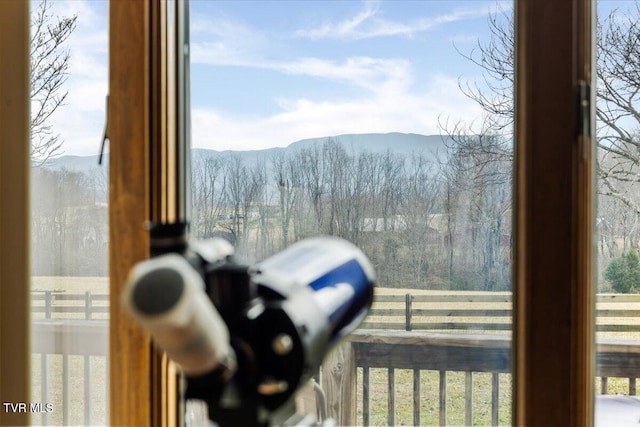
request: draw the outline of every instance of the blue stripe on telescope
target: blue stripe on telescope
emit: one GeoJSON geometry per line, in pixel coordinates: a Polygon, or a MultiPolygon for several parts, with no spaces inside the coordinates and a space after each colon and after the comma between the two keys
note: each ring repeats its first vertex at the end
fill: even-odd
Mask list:
{"type": "Polygon", "coordinates": [[[352,259],[321,276],[307,285],[316,292],[315,297],[316,302],[323,308],[329,319],[332,329],[332,339],[340,338],[343,334],[341,332],[345,327],[355,322],[359,323],[366,312],[371,303],[373,294],[372,284],[362,267],[356,259],[352,259]]]}

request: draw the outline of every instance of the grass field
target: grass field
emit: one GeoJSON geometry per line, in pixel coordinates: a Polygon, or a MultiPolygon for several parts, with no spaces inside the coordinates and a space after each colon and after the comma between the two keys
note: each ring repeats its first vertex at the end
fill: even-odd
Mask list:
{"type": "Polygon", "coordinates": [[[31,287],[32,291],[63,291],[72,294],[76,293],[80,294],[89,291],[99,294],[109,294],[109,277],[54,277],[48,276],[44,277],[38,276],[33,276],[31,287]]]}
{"type": "MultiPolygon", "coordinates": [[[[421,371],[421,426],[439,426],[439,379],[438,372],[432,371],[421,371]]],[[[413,426],[413,416],[412,371],[397,369],[395,373],[396,389],[396,417],[396,425],[403,426],[413,426]]],[[[464,386],[465,382],[464,373],[456,372],[447,372],[447,425],[454,426],[464,425],[465,405],[464,386]]],[[[374,426],[387,426],[387,369],[371,369],[371,382],[370,423],[374,426]]],[[[474,377],[473,392],[473,403],[474,425],[479,426],[491,425],[491,374],[485,373],[475,373],[474,377]]],[[[499,413],[500,425],[511,425],[511,377],[507,374],[500,374],[499,413]]],[[[359,392],[358,397],[358,423],[362,420],[362,399],[359,392]]],[[[361,369],[357,375],[362,378],[361,369]]],[[[362,388],[359,380],[358,391],[362,388]]]]}

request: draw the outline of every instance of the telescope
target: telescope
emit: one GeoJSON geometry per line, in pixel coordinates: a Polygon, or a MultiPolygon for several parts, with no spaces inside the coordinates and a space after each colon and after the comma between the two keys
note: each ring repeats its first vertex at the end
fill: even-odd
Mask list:
{"type": "Polygon", "coordinates": [[[235,259],[233,245],[220,238],[190,242],[185,237],[185,224],[157,225],[151,229],[152,258],[136,264],[129,275],[122,298],[123,304],[160,349],[182,369],[186,384],[184,395],[185,399],[199,399],[206,403],[209,419],[220,426],[333,425],[330,419],[310,421],[310,414],[297,414],[295,408],[295,392],[317,373],[326,354],[364,319],[372,303],[375,274],[371,263],[357,247],[344,240],[331,237],[319,237],[303,240],[254,265],[244,265],[235,259]]]}

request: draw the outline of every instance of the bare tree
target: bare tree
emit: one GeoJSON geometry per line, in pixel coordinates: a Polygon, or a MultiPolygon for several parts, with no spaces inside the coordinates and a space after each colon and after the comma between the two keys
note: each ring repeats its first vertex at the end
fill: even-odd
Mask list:
{"type": "Polygon", "coordinates": [[[450,283],[454,286],[477,289],[490,290],[503,289],[508,282],[510,247],[509,239],[504,238],[510,234],[509,224],[506,215],[510,212],[512,176],[511,172],[512,150],[510,137],[492,133],[492,122],[485,125],[489,130],[474,133],[460,123],[456,123],[446,142],[448,156],[441,163],[441,173],[446,182],[446,196],[444,208],[448,216],[448,266],[450,283]]]}
{"type": "Polygon", "coordinates": [[[488,23],[490,35],[489,41],[485,44],[478,42],[469,54],[463,52],[456,48],[461,55],[481,68],[483,72],[483,78],[481,82],[475,81],[471,82],[460,79],[459,86],[462,92],[468,97],[476,102],[485,112],[484,127],[496,132],[511,134],[514,120],[514,99],[513,88],[515,73],[514,43],[515,39],[513,15],[504,11],[498,11],[489,15],[488,23]]]}
{"type": "Polygon", "coordinates": [[[598,55],[597,69],[598,87],[597,94],[598,100],[596,112],[598,121],[598,146],[602,153],[598,168],[598,174],[602,184],[600,188],[603,195],[615,197],[640,216],[640,198],[634,197],[627,191],[629,183],[640,183],[640,46],[638,42],[640,35],[640,5],[636,1],[634,7],[623,11],[613,11],[598,27],[597,49],[598,55]]]}
{"type": "MultiPolygon", "coordinates": [[[[624,8],[614,10],[597,23],[596,41],[597,51],[596,132],[598,151],[597,174],[599,181],[597,190],[600,195],[616,199],[636,215],[635,224],[640,217],[640,193],[633,188],[640,180],[640,42],[640,1],[629,2],[624,8]]],[[[486,42],[480,42],[468,53],[458,52],[482,69],[483,77],[481,81],[466,82],[461,80],[459,84],[462,91],[482,108],[484,112],[482,132],[471,132],[468,124],[446,122],[441,126],[451,138],[454,150],[460,153],[468,148],[476,159],[503,162],[512,160],[513,150],[510,144],[497,146],[490,141],[473,143],[469,139],[480,133],[503,136],[503,140],[511,141],[514,116],[513,92],[514,76],[514,18],[509,12],[494,12],[489,19],[490,39],[486,42]]],[[[624,229],[614,224],[616,218],[599,218],[600,224],[607,225],[609,231],[624,229]]],[[[631,236],[610,236],[625,239],[631,236]]]]}
{"type": "Polygon", "coordinates": [[[340,183],[344,181],[342,172],[345,168],[348,161],[348,155],[342,145],[337,142],[334,138],[329,138],[323,145],[324,160],[326,165],[328,194],[330,202],[330,210],[327,231],[329,235],[336,235],[341,236],[338,225],[338,214],[340,203],[339,194],[340,183]]]}
{"type": "Polygon", "coordinates": [[[208,238],[214,235],[217,225],[222,218],[225,212],[225,190],[222,184],[223,178],[223,166],[221,160],[216,157],[205,158],[202,155],[193,157],[191,170],[192,176],[191,194],[192,206],[192,231],[197,238],[208,238]]]}
{"type": "Polygon", "coordinates": [[[282,248],[286,247],[289,243],[289,235],[291,224],[296,212],[301,188],[300,185],[300,170],[295,165],[295,161],[287,157],[282,153],[276,153],[271,160],[272,172],[274,181],[277,187],[277,191],[281,228],[281,236],[282,248]]]}
{"type": "Polygon", "coordinates": [[[46,0],[42,0],[32,14],[31,29],[31,79],[31,123],[30,127],[31,135],[31,159],[41,164],[51,157],[60,154],[63,142],[59,135],[52,128],[50,118],[64,103],[68,93],[63,87],[68,75],[68,70],[70,63],[70,51],[64,47],[65,43],[76,27],[77,21],[77,15],[66,17],[53,16],[51,12],[51,4],[46,0]]]}
{"type": "Polygon", "coordinates": [[[436,177],[437,171],[423,154],[414,154],[411,158],[403,173],[403,182],[399,196],[399,208],[403,222],[403,233],[406,246],[407,272],[405,282],[410,285],[415,286],[422,285],[430,274],[434,263],[438,261],[439,254],[441,250],[441,243],[436,232],[431,223],[439,197],[440,185],[436,177]]]}
{"type": "Polygon", "coordinates": [[[248,211],[257,193],[257,186],[255,177],[245,165],[242,156],[235,154],[226,160],[223,166],[224,179],[223,180],[223,185],[225,196],[226,206],[229,212],[226,216],[230,222],[226,223],[218,224],[229,231],[232,235],[236,248],[246,252],[248,221],[248,211]]]}
{"type": "Polygon", "coordinates": [[[296,155],[297,161],[301,170],[301,185],[312,207],[315,221],[314,227],[316,232],[323,232],[325,229],[325,197],[328,191],[326,187],[327,179],[327,166],[324,154],[324,150],[320,145],[315,145],[299,151],[296,155]]]}
{"type": "Polygon", "coordinates": [[[258,162],[255,166],[252,172],[257,188],[255,200],[255,206],[258,218],[257,219],[258,229],[257,234],[257,242],[255,246],[255,259],[263,259],[275,252],[274,243],[275,214],[273,209],[274,205],[274,195],[268,185],[269,181],[269,177],[266,164],[265,162],[258,162]]]}
{"type": "MultiPolygon", "coordinates": [[[[602,184],[599,188],[601,194],[616,198],[640,215],[640,199],[630,198],[624,187],[624,182],[640,182],[640,43],[640,4],[636,0],[631,7],[621,10],[615,10],[597,24],[597,65],[596,69],[597,83],[597,137],[600,159],[597,172],[602,184]]],[[[512,14],[504,12],[491,14],[489,20],[490,40],[485,44],[479,42],[469,54],[460,53],[479,67],[483,70],[483,80],[479,82],[460,82],[460,88],[467,96],[481,106],[485,114],[484,129],[496,134],[511,136],[514,113],[513,92],[514,74],[514,23],[512,14]]],[[[458,122],[450,127],[445,123],[443,127],[448,135],[461,135],[458,122]]],[[[500,156],[504,160],[512,155],[512,151],[503,151],[500,156]]]]}
{"type": "Polygon", "coordinates": [[[457,168],[461,172],[468,172],[473,171],[475,178],[480,180],[481,185],[491,185],[511,182],[512,174],[510,166],[513,160],[513,141],[509,136],[495,130],[494,121],[484,121],[479,130],[474,130],[471,125],[459,121],[454,123],[447,121],[438,125],[447,135],[443,142],[446,148],[446,156],[444,163],[453,162],[452,167],[457,168]]]}
{"type": "Polygon", "coordinates": [[[392,154],[390,150],[387,150],[382,157],[381,162],[382,182],[383,182],[381,198],[381,212],[383,223],[383,231],[393,230],[395,227],[395,217],[397,213],[399,200],[398,199],[401,192],[402,174],[404,166],[404,158],[392,154]]]}
{"type": "Polygon", "coordinates": [[[357,199],[362,188],[356,177],[359,173],[355,158],[347,152],[339,142],[330,139],[325,143],[326,155],[329,177],[328,181],[331,204],[331,208],[329,233],[351,241],[357,244],[358,229],[355,223],[357,199]]]}

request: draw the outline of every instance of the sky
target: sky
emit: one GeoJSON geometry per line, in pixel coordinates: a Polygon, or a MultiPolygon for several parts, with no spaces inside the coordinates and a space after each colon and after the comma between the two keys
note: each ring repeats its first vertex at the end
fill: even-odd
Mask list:
{"type": "MultiPolygon", "coordinates": [[[[482,82],[481,70],[462,55],[471,53],[478,43],[488,39],[487,19],[492,12],[511,14],[512,2],[475,0],[351,1],[227,1],[191,0],[191,95],[192,147],[222,150],[245,150],[284,146],[301,139],[352,133],[404,132],[430,135],[440,133],[439,122],[448,120],[475,123],[481,120],[480,108],[460,91],[459,82],[482,82]]],[[[94,155],[98,153],[105,122],[105,98],[108,88],[108,6],[104,0],[54,0],[52,12],[61,16],[78,14],[78,24],[67,45],[72,57],[66,88],[69,92],[66,104],[51,118],[54,129],[64,141],[63,150],[66,155],[94,155]]],[[[623,2],[606,1],[607,7],[623,2]]]]}

